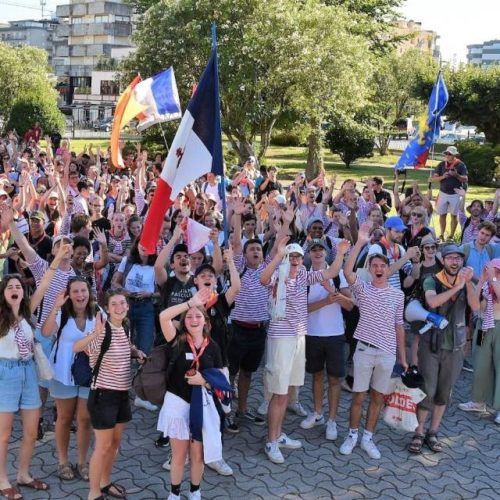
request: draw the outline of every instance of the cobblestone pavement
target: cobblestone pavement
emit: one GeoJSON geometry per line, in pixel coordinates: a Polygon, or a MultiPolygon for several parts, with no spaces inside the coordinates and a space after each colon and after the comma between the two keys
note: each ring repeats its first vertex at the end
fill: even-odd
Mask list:
{"type": "MultiPolygon", "coordinates": [[[[462,372],[452,403],[445,417],[441,435],[445,446],[442,453],[434,454],[426,448],[421,456],[412,456],[405,450],[411,435],[395,434],[381,421],[374,438],[382,454],[381,460],[371,460],[358,446],[351,455],[346,457],[339,454],[338,449],[346,434],[350,395],[343,391],[338,416],[339,437],[336,443],[324,440],[324,426],[305,431],[299,427],[300,417],[289,414],[285,422],[285,432],[303,441],[303,449],[295,451],[285,450],[285,465],[276,465],[268,461],[263,451],[266,429],[242,422],[238,435],[226,435],[224,456],[235,472],[233,477],[223,477],[207,469],[202,485],[203,498],[210,499],[373,499],[377,498],[450,499],[500,499],[500,426],[495,426],[492,414],[479,415],[458,411],[456,403],[468,400],[472,375],[462,372]]],[[[128,426],[112,478],[127,488],[129,499],[167,499],[170,475],[161,466],[166,458],[167,450],[155,448],[157,414],[135,408],[132,421],[128,426]]],[[[61,482],[55,475],[57,464],[53,433],[49,433],[36,447],[32,470],[33,475],[48,482],[51,488],[50,492],[32,493],[23,488],[26,499],[87,499],[87,484],[80,480],[61,482]]],[[[14,477],[20,434],[20,424],[16,419],[14,440],[11,444],[8,459],[10,478],[14,477]]],[[[250,406],[256,408],[260,400],[262,375],[256,375],[256,387],[251,391],[250,406]]],[[[310,376],[299,398],[306,408],[311,408],[310,376]]],[[[187,496],[188,484],[187,478],[182,486],[182,493],[187,496]]],[[[70,445],[75,446],[73,436],[70,445]]]]}

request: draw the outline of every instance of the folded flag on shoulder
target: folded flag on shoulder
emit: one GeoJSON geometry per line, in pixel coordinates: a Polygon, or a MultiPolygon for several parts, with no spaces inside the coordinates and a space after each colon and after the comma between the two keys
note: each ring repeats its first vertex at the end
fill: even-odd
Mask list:
{"type": "Polygon", "coordinates": [[[395,170],[402,170],[412,168],[420,168],[425,166],[430,149],[439,136],[440,128],[440,118],[447,104],[449,96],[448,91],[441,73],[439,73],[437,80],[434,86],[429,100],[427,116],[420,124],[417,136],[412,140],[409,143],[395,166],[395,170]]]}
{"type": "Polygon", "coordinates": [[[223,172],[218,72],[217,71],[217,49],[215,43],[209,62],[202,75],[196,90],[189,103],[179,126],[157,183],[157,188],[146,218],[141,239],[141,244],[147,252],[154,253],[165,213],[174,202],[178,194],[189,184],[201,176],[210,172],[220,176],[223,172]]]}
{"type": "Polygon", "coordinates": [[[112,162],[117,168],[123,168],[124,164],[119,151],[119,136],[122,128],[135,118],[139,119],[138,130],[142,131],[154,124],[177,119],[181,117],[181,107],[173,67],[143,81],[138,75],[120,97],[115,112],[111,141],[112,162]]]}

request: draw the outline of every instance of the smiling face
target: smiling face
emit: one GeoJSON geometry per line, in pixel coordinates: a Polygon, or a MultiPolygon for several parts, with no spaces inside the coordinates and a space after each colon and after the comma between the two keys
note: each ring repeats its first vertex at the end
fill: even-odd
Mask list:
{"type": "Polygon", "coordinates": [[[321,239],[323,236],[324,230],[323,223],[319,221],[316,221],[311,225],[309,229],[309,233],[312,239],[321,239]]]}
{"type": "Polygon", "coordinates": [[[140,235],[142,229],[142,225],[141,221],[135,221],[130,224],[130,228],[129,231],[133,237],[136,237],[140,235]]]}
{"type": "Polygon", "coordinates": [[[87,258],[89,254],[89,252],[87,248],[83,246],[79,246],[79,247],[74,248],[73,257],[73,264],[78,268],[82,266],[87,258]]]}
{"type": "Polygon", "coordinates": [[[317,245],[313,247],[312,247],[309,252],[311,260],[313,264],[323,264],[325,261],[326,256],[326,252],[324,248],[318,245],[317,245]]]}
{"type": "Polygon", "coordinates": [[[298,253],[293,252],[289,254],[289,260],[291,268],[297,268],[301,266],[303,262],[303,256],[298,253]]]}
{"type": "Polygon", "coordinates": [[[470,212],[473,217],[479,217],[481,214],[483,210],[483,208],[480,202],[473,202],[470,208],[470,212]]]}
{"type": "Polygon", "coordinates": [[[108,301],[107,308],[109,318],[112,322],[117,324],[122,322],[126,318],[129,308],[128,303],[125,296],[117,294],[110,297],[108,301]]]}
{"type": "Polygon", "coordinates": [[[87,283],[81,280],[70,282],[69,289],[69,299],[72,302],[75,312],[79,312],[84,311],[88,304],[90,296],[90,291],[87,283]]]}
{"type": "Polygon", "coordinates": [[[184,321],[185,326],[188,333],[192,335],[198,334],[202,334],[205,324],[206,320],[204,315],[201,310],[195,307],[191,307],[187,312],[184,321]]]}
{"type": "Polygon", "coordinates": [[[6,301],[12,308],[14,304],[15,305],[19,305],[24,296],[24,290],[22,285],[18,278],[11,278],[5,288],[4,292],[4,296],[6,301]]]}
{"type": "Polygon", "coordinates": [[[447,254],[443,259],[444,268],[447,274],[453,276],[457,275],[460,270],[463,266],[464,260],[462,255],[455,253],[447,254]]]}

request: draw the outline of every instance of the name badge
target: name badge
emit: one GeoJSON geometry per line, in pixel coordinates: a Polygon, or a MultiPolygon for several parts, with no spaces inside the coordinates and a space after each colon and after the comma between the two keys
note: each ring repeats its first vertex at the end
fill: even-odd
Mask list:
{"type": "Polygon", "coordinates": [[[194,358],[193,353],[186,353],[186,360],[192,360],[190,361],[194,360],[194,358]]]}

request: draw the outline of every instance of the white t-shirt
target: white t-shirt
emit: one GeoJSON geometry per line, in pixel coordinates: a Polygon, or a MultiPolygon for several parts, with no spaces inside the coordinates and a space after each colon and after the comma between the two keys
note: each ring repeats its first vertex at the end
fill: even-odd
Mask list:
{"type": "MultiPolygon", "coordinates": [[[[341,307],[339,303],[334,303],[325,306],[313,312],[308,313],[308,331],[307,335],[321,337],[336,336],[340,336],[344,334],[344,324],[341,307]]],[[[309,286],[308,305],[317,302],[327,297],[329,293],[320,282],[309,286]]],[[[340,271],[340,289],[348,288],[348,284],[344,276],[343,271],[340,271]]],[[[333,280],[330,280],[330,285],[335,288],[333,280]]]]}
{"type": "MultiPolygon", "coordinates": [[[[155,289],[155,278],[154,267],[150,265],[146,265],[134,264],[125,278],[124,287],[127,291],[134,293],[141,292],[154,293],[155,289]]],[[[120,263],[118,268],[118,272],[124,273],[125,271],[127,261],[127,257],[124,257],[120,263]]]]}

